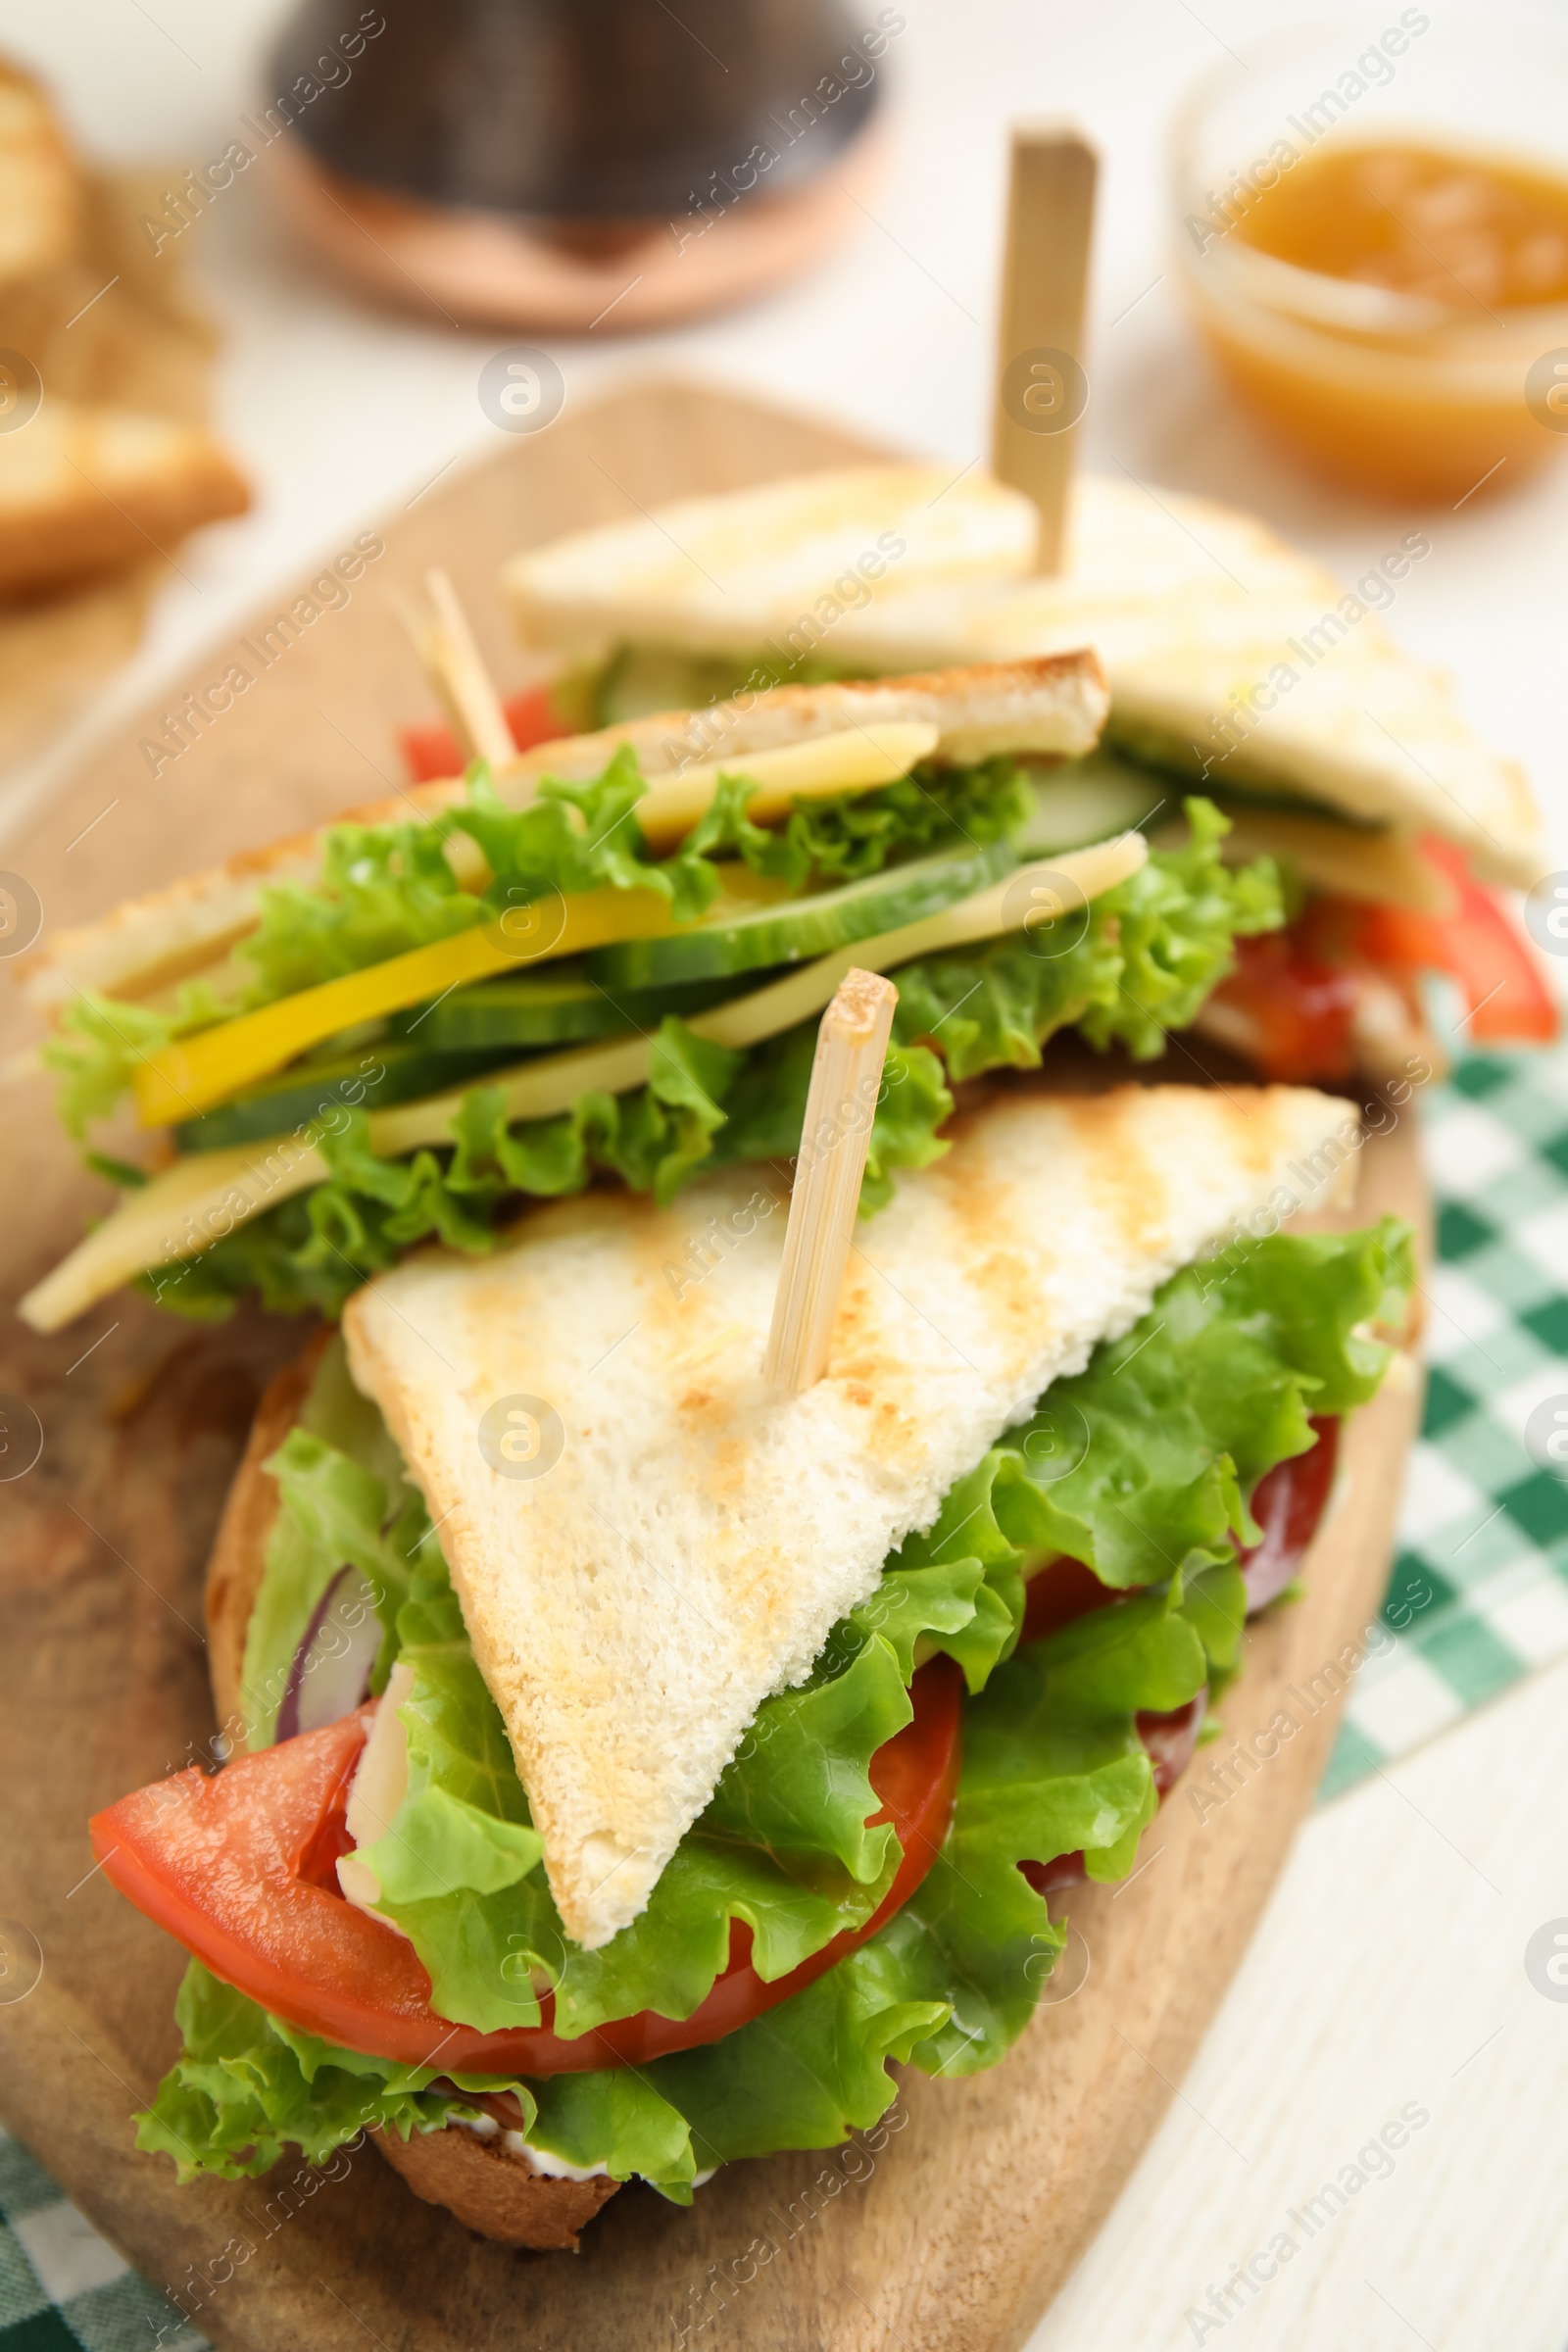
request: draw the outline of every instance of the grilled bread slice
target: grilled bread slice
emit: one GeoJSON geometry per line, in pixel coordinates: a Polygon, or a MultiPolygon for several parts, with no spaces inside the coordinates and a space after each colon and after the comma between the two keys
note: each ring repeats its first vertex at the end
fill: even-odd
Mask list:
{"type": "Polygon", "coordinates": [[[896,1198],[856,1245],[824,1379],[793,1398],[769,1390],[760,1369],[787,1223],[782,1184],[765,1168],[728,1170],[691,1187],[670,1209],[605,1191],[534,1210],[490,1258],[428,1249],[370,1282],[348,1302],[343,1325],[355,1384],[375,1401],[437,1523],[477,1659],[504,1720],[564,1926],[586,1949],[601,1946],[643,1911],[668,1858],[706,1804],[762,1699],[805,1679],[836,1622],[872,1592],[890,1550],[936,1519],[944,1494],[1056,1378],[1082,1369],[1096,1344],[1128,1330],[1165,1279],[1280,1196],[1316,1196],[1354,1155],[1355,1112],[1307,1089],[1120,1088],[1097,1097],[1052,1097],[1038,1084],[999,1088],[954,1122],[949,1154],[901,1180],[896,1198]],[[540,1474],[505,1475],[493,1439],[511,1407],[533,1418],[540,1474]]]}
{"type": "MultiPolygon", "coordinates": [[[[1028,577],[1011,545],[1003,561],[990,553],[1004,502],[1028,503],[975,472],[962,476],[926,514],[953,533],[946,564],[919,535],[905,466],[804,476],[562,539],[513,559],[502,579],[523,641],[591,662],[620,644],[654,644],[693,655],[765,653],[777,662],[825,662],[848,674],[1019,658],[1089,643],[1102,658],[1111,689],[1107,740],[1201,780],[1209,791],[1287,792],[1359,819],[1435,832],[1464,847],[1482,877],[1526,888],[1543,872],[1543,822],[1521,768],[1487,745],[1467,723],[1449,682],[1404,655],[1381,620],[1431,545],[1411,532],[1351,589],[1248,514],[1175,492],[1091,475],[1074,485],[1066,564],[1053,577],[1028,577]],[[876,545],[884,532],[909,548],[870,588],[855,577],[848,551],[876,545]]],[[[1011,526],[1021,547],[1027,524],[1018,512],[1011,526]]]]}

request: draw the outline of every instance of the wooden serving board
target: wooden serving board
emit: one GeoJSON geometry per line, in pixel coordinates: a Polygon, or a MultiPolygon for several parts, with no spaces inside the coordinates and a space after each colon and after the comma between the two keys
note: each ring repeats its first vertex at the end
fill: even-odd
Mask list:
{"type": "MultiPolygon", "coordinates": [[[[132,2150],[131,2115],[173,2056],[172,2003],[181,1956],[92,1872],[84,1822],[114,1796],[200,1754],[214,1725],[202,1642],[200,1578],[227,1482],[270,1374],[301,1342],[300,1327],[244,1313],[220,1327],[191,1330],[128,1297],[47,1341],[0,1323],[0,1391],[21,1398],[41,1424],[42,1455],[0,1487],[0,1883],[16,1996],[41,1953],[41,1976],[25,1996],[0,2000],[0,2114],[96,2224],[156,2285],[212,2278],[197,2323],[234,2352],[619,2352],[701,2342],[743,2352],[987,2352],[1020,2342],[1097,2229],[1180,2080],[1251,1932],[1328,1755],[1339,1709],[1313,1683],[1374,1616],[1385,1578],[1405,1447],[1416,1423],[1413,1382],[1393,1386],[1351,1425],[1349,1501],[1315,1544],[1300,1603],[1248,1634],[1248,1670],[1223,1706],[1227,1730],[1245,1742],[1284,1705],[1302,1727],[1232,1800],[1201,1818],[1179,1788],[1145,1843],[1151,1859],[1125,1891],[1076,1891],[1063,1987],[1001,2069],[961,2083],[907,2075],[881,2130],[843,2149],[734,2166],[687,2213],[638,2185],[615,2197],[573,2258],[519,2256],[479,2240],[418,2202],[368,2147],[310,2193],[280,2167],[267,2181],[177,2189],[165,2162],[132,2150]]],[[[0,861],[25,875],[54,924],[91,917],[125,893],[379,795],[396,775],[393,725],[429,711],[381,584],[451,568],[503,685],[517,673],[494,591],[496,565],[514,546],[685,493],[721,488],[868,454],[826,430],[711,393],[666,386],[564,420],[383,526],[384,552],[344,609],[323,613],[200,742],[152,779],[137,745],[178,693],[93,760],[0,861]]],[[[46,1110],[41,1085],[7,1097],[8,1214],[0,1221],[0,1297],[9,1302],[70,1246],[104,1190],[80,1174],[46,1110]]],[[[1368,1146],[1361,1155],[1356,1221],[1392,1206],[1425,1225],[1409,1122],[1368,1146]]],[[[26,1041],[27,1023],[9,1005],[1,1055],[26,1041]]],[[[231,653],[218,647],[186,683],[220,677],[231,653]]],[[[31,1450],[24,1410],[0,1467],[31,1450]]]]}

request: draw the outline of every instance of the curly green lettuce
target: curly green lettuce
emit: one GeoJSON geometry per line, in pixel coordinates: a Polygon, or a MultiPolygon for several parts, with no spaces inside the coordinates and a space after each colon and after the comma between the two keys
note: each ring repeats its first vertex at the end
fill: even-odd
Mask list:
{"type": "Polygon", "coordinates": [[[318,2165],[368,2128],[423,2132],[473,2112],[472,2094],[507,2088],[519,2100],[529,2143],[578,2166],[602,2165],[613,2179],[643,2178],[673,2202],[689,2204],[696,2173],[741,2157],[834,2145],[876,2125],[897,2095],[889,2059],[943,2075],[970,2074],[998,2061],[1029,2021],[1066,1937],[1015,1865],[1081,1849],[1093,1879],[1124,1876],[1158,1799],[1135,1719],[1140,1708],[1180,1706],[1203,1687],[1206,1654],[1173,1585],[1164,1592],[1117,1602],[1002,1665],[966,1708],[964,1763],[948,1839],[915,1896],[872,1937],[804,1989],[716,2043],[631,2069],[599,2070],[539,2080],[466,2075],[453,2079],[330,2047],[273,2018],[192,1963],[176,2009],[185,2046],[138,2125],[138,2145],[172,2156],[184,2180],[210,2172],[236,2179],[266,2172],[288,2143],[318,2165]]]}
{"type": "MultiPolygon", "coordinates": [[[[143,1278],[160,1302],[196,1316],[217,1317],[253,1290],[274,1310],[318,1309],[334,1315],[357,1285],[427,1237],[478,1254],[495,1246],[509,1203],[575,1192],[603,1172],[666,1203],[684,1185],[720,1164],[792,1158],[799,1146],[815,1042],[814,1020],[738,1054],[703,1041],[671,1014],[657,1031],[648,1085],[618,1097],[589,1092],[558,1117],[507,1125],[501,1089],[474,1085],[454,1123],[455,1150],[385,1160],[370,1150],[366,1115],[349,1113],[341,1133],[318,1139],[332,1177],[252,1221],[191,1260],[143,1278]]],[[[1051,1035],[1075,1021],[1101,1050],[1118,1041],[1144,1058],[1162,1050],[1167,1027],[1185,1025],[1234,959],[1234,938],[1278,925],[1282,906],[1271,860],[1232,869],[1219,857],[1228,822],[1209,803],[1190,801],[1188,844],[1152,855],[1137,873],[1078,913],[980,949],[918,959],[895,972],[901,995],[860,1194],[862,1215],[887,1203],[897,1172],[925,1165],[948,1149],[940,1133],[954,1107],[948,1084],[999,1067],[1037,1067],[1051,1035]]]]}
{"type": "Polygon", "coordinates": [[[1019,830],[1033,806],[1025,773],[1007,758],[957,770],[924,768],[877,790],[806,803],[776,831],[756,826],[743,813],[752,787],[742,773],[721,773],[710,807],[670,857],[655,858],[635,814],[647,787],[633,750],[622,745],[598,777],[579,783],[545,778],[527,808],[507,808],[482,765],[469,772],[466,802],[436,816],[371,825],[343,823],[326,831],[320,873],[314,881],[272,883],[262,888],[260,924],[234,951],[250,977],[223,1002],[204,983],[188,984],[172,1008],[139,1005],[82,991],[67,1010],[42,1058],[60,1074],[59,1113],[74,1137],[111,1114],[131,1084],[137,1062],[175,1039],[297,992],[455,935],[533,899],[604,888],[654,891],[666,898],[677,922],[698,920],[719,893],[725,857],[782,881],[791,893],[859,879],[894,861],[963,841],[990,842],[1019,830]],[[480,891],[464,886],[448,851],[456,836],[467,839],[482,857],[489,877],[480,891]]]}

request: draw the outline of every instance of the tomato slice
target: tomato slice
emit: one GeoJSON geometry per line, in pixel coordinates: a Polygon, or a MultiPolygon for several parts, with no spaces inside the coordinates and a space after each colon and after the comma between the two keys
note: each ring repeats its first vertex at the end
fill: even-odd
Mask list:
{"type": "Polygon", "coordinates": [[[1237,968],[1212,992],[1216,1004],[1235,1007],[1258,1041],[1252,1056],[1267,1076],[1278,1081],[1346,1080],[1354,1068],[1353,1017],[1361,986],[1356,974],[1329,960],[1299,922],[1278,932],[1236,940],[1237,968]]]}
{"type": "Polygon", "coordinates": [[[730,1965],[691,2019],[670,2022],[650,2012],[569,2041],[553,2034],[548,1994],[541,2026],[487,2033],[442,2019],[430,2008],[428,1977],[408,1940],[340,1896],[332,1868],[342,1847],[341,1815],[374,1709],[367,1708],[208,1775],[193,1767],[131,1794],[94,1817],[90,1829],[95,1853],[111,1883],[220,1977],[288,2023],[347,2048],[445,2071],[547,2075],[634,2063],[717,2038],[787,1998],[867,1938],[906,1900],[932,1865],[951,1817],[961,1752],[961,1678],[951,1660],[939,1657],[920,1669],[912,1686],[913,1720],[872,1757],[868,1777],[905,1853],[885,1903],[862,1929],[843,1934],[791,1974],[767,1984],[750,1965],[750,1933],[732,1934],[730,1965]]]}
{"type": "Polygon", "coordinates": [[[1455,977],[1467,1001],[1469,1034],[1482,1043],[1538,1043],[1553,1041],[1559,1031],[1560,1010],[1545,983],[1540,964],[1499,899],[1471,876],[1462,853],[1449,843],[1429,835],[1422,840],[1422,854],[1447,877],[1456,898],[1452,910],[1442,916],[1386,906],[1367,908],[1362,916],[1358,945],[1369,960],[1396,971],[1442,970],[1455,977]]]}
{"type": "Polygon", "coordinates": [[[1026,1586],[1025,1611],[1019,1638],[1020,1647],[1044,1638],[1082,1615],[1124,1597],[1121,1592],[1103,1585],[1087,1565],[1065,1556],[1053,1560],[1030,1576],[1026,1586]]]}
{"type": "Polygon", "coordinates": [[[1252,1056],[1269,1077],[1286,1081],[1349,1079],[1357,1063],[1353,1023],[1358,999],[1370,980],[1392,985],[1417,1014],[1419,974],[1439,970],[1454,977],[1466,999],[1468,1034],[1482,1044],[1549,1042],[1559,1034],[1560,1012],[1536,957],[1503,904],[1469,873],[1462,852],[1438,837],[1425,837],[1421,852],[1446,876],[1454,897],[1449,912],[1439,915],[1392,906],[1369,906],[1325,892],[1313,895],[1297,920],[1285,930],[1236,941],[1236,969],[1212,993],[1216,1005],[1233,1008],[1257,1042],[1252,1056]]]}
{"type": "MultiPolygon", "coordinates": [[[[465,756],[450,728],[442,721],[412,724],[399,730],[399,745],[413,781],[419,782],[461,775],[466,764],[465,756]]],[[[502,704],[517,752],[568,735],[573,730],[556,711],[548,686],[523,690],[502,704]]]]}

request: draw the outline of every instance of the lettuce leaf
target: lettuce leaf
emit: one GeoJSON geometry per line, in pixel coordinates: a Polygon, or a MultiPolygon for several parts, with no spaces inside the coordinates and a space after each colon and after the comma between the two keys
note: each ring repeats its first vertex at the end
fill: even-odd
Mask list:
{"type": "Polygon", "coordinates": [[[408,1789],[398,1814],[381,1838],[361,1852],[379,1883],[382,1905],[394,1916],[453,1897],[495,1892],[533,1872],[543,1853],[499,1714],[471,1651],[458,1601],[432,1544],[430,1561],[398,1613],[399,1661],[415,1670],[413,1688],[398,1711],[408,1737],[408,1789]]]}
{"type": "MultiPolygon", "coordinates": [[[[174,2005],[183,2044],[179,2061],[161,2084],[151,2108],[138,2119],[137,2146],[172,2156],[184,2180],[209,2172],[227,2178],[250,2177],[268,2170],[287,2144],[299,2147],[308,2161],[318,2164],[364,2130],[386,2126],[406,2139],[415,2132],[439,2128],[457,2103],[449,2091],[431,2091],[433,2072],[330,2046],[269,2018],[256,2004],[192,1960],[174,2005]]],[[[472,2091],[512,2087],[509,2078],[469,2077],[462,2086],[472,2091]]]]}
{"type": "Polygon", "coordinates": [[[1098,1348],[1084,1374],[1054,1383],[1034,1418],[1009,1436],[1033,1473],[1027,1532],[1032,1544],[1083,1560],[1107,1585],[1129,1588],[1222,1561],[1261,1535],[1246,1504],[1265,1469],[1311,1446],[1308,1415],[1344,1413],[1375,1393],[1389,1350],[1366,1327],[1396,1324],[1415,1278],[1411,1236],[1389,1217],[1357,1234],[1276,1235],[1233,1246],[1213,1259],[1185,1269],[1162,1288],[1152,1310],[1121,1340],[1098,1348]]]}
{"type": "Polygon", "coordinates": [[[721,858],[735,858],[798,891],[855,879],[956,840],[992,841],[1021,828],[1033,806],[1026,775],[1011,760],[995,759],[970,769],[920,771],[870,793],[804,803],[777,831],[756,826],[743,813],[752,787],[742,773],[721,775],[712,806],[670,858],[654,858],[635,817],[647,787],[634,753],[622,745],[599,776],[581,783],[545,778],[525,810],[507,808],[482,763],[469,772],[466,803],[433,818],[330,827],[316,880],[264,885],[258,926],[234,952],[251,976],[237,994],[220,1001],[204,981],[185,984],[172,1011],[80,992],[42,1050],[43,1061],[59,1073],[58,1111],[74,1138],[110,1116],[128,1090],[138,1061],[176,1038],[336,977],[447,938],[537,898],[605,888],[652,890],[665,897],[679,922],[700,918],[722,887],[721,858]],[[463,887],[446,853],[455,834],[468,838],[484,856],[491,876],[481,893],[463,887]]]}
{"type": "Polygon", "coordinates": [[[894,1035],[906,1044],[928,1039],[939,1045],[950,1078],[957,1081],[1000,1066],[1038,1067],[1042,1046],[1059,1027],[1076,1023],[1099,1051],[1120,1042],[1140,1060],[1162,1054],[1167,1031],[1189,1026],[1210,992],[1233,966],[1233,938],[1278,927],[1284,916],[1278,874],[1268,858],[1234,869],[1223,864],[1219,850],[1231,821],[1205,799],[1185,802],[1190,837],[1182,848],[1154,853],[1136,873],[1085,908],[974,950],[956,951],[914,963],[897,973],[900,992],[894,1035]]]}
{"type": "MultiPolygon", "coordinates": [[[[131,1086],[138,1064],[172,1041],[222,1017],[223,1011],[207,983],[187,982],[181,987],[172,1010],[106,997],[81,989],[63,1012],[58,1026],[39,1049],[41,1062],[60,1076],[55,1098],[57,1111],[68,1133],[78,1142],[90,1126],[109,1118],[131,1086]]],[[[110,1165],[101,1170],[124,1181],[110,1165]]],[[[134,1181],[146,1181],[141,1171],[134,1171],[134,1181]]]]}
{"type": "Polygon", "coordinates": [[[745,2156],[836,2144],[878,2122],[897,2092],[886,2062],[911,2060],[932,2073],[969,2073],[996,2061],[1028,2022],[1065,1938],[1014,1865],[1083,1847],[1093,1878],[1122,1876],[1154,1806],[1152,1772],[1135,1731],[1138,1707],[1181,1705],[1203,1684],[1203,1649],[1167,1594],[1118,1602],[1019,1654],[966,1709],[964,1765],[949,1839],[916,1896],[875,1936],[806,1988],[717,2043],[635,2069],[601,2070],[535,2081],[466,2075],[452,2080],[330,2047],[273,2019],[192,1962],[176,2011],[186,2046],[139,2124],[138,2145],[172,2155],[185,2179],[208,2170],[232,2178],[264,2172],[290,2143],[318,2165],[368,2126],[411,2132],[471,2111],[471,2093],[508,2088],[521,2101],[529,2141],[580,2166],[604,2162],[614,2178],[644,2177],[675,2202],[689,2202],[695,2171],[745,2156]]]}
{"type": "Polygon", "coordinates": [[[756,826],[743,813],[750,789],[743,775],[721,777],[712,803],[686,845],[694,854],[737,854],[754,871],[783,880],[792,892],[854,880],[877,872],[893,859],[935,851],[961,836],[978,845],[1020,832],[1034,811],[1035,802],[1026,771],[1005,755],[964,770],[921,766],[905,777],[869,793],[800,803],[778,829],[756,826]]]}

